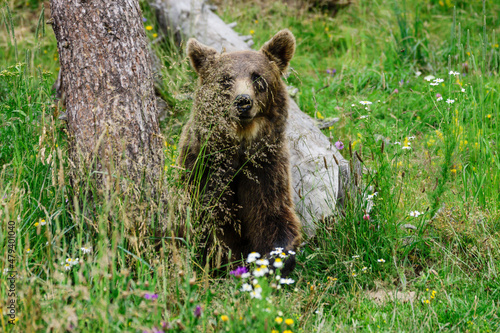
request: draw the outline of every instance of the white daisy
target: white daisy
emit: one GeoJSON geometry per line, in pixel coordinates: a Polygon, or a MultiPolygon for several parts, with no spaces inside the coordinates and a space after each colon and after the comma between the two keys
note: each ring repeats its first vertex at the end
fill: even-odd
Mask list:
{"type": "Polygon", "coordinates": [[[422,213],[418,211],[412,211],[408,214],[412,217],[417,217],[423,214],[424,213],[422,213]]]}
{"type": "Polygon", "coordinates": [[[89,247],[82,247],[81,250],[84,254],[89,254],[91,252],[91,248],[89,247]]]}
{"type": "Polygon", "coordinates": [[[251,285],[247,283],[244,283],[242,286],[241,291],[245,292],[249,292],[253,290],[251,285]]]}
{"type": "Polygon", "coordinates": [[[259,267],[260,268],[256,268],[253,272],[253,275],[256,277],[261,277],[265,275],[266,273],[263,269],[259,267]]]}
{"type": "Polygon", "coordinates": [[[264,266],[262,265],[266,266],[269,265],[269,261],[266,259],[259,259],[255,261],[256,264],[260,266],[264,266]]]}
{"type": "Polygon", "coordinates": [[[273,264],[274,267],[279,268],[283,267],[283,262],[280,258],[276,258],[273,264]]]}
{"type": "Polygon", "coordinates": [[[281,278],[280,280],[280,284],[287,284],[289,285],[294,283],[295,281],[293,279],[289,278],[281,278]]]}
{"type": "Polygon", "coordinates": [[[256,292],[257,291],[251,291],[250,294],[251,298],[262,299],[262,295],[261,294],[256,292]]]}
{"type": "Polygon", "coordinates": [[[260,254],[256,252],[253,252],[249,254],[247,259],[247,263],[249,263],[253,262],[257,260],[257,258],[260,258],[261,256],[260,254]]]}

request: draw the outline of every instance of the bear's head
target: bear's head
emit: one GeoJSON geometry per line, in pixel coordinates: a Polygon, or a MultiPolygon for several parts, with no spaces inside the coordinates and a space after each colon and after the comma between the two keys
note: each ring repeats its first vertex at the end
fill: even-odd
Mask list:
{"type": "Polygon", "coordinates": [[[192,66],[200,77],[200,90],[206,93],[213,92],[205,103],[206,104],[221,98],[225,101],[230,117],[237,126],[239,134],[254,132],[257,124],[265,119],[274,123],[285,122],[287,115],[287,96],[286,89],[280,77],[286,70],[295,51],[295,38],[289,30],[281,30],[258,51],[239,51],[219,54],[215,49],[204,45],[194,39],[189,40],[187,46],[187,53],[192,66]]]}

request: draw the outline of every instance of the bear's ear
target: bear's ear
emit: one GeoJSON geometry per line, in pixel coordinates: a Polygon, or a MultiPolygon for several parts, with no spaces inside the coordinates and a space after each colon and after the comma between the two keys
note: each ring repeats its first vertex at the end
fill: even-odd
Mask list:
{"type": "Polygon", "coordinates": [[[289,64],[289,63],[293,56],[295,51],[295,39],[292,33],[287,29],[285,29],[280,31],[270,40],[264,44],[260,51],[264,53],[268,57],[270,61],[274,61],[282,73],[285,71],[289,64]]]}
{"type": "Polygon", "coordinates": [[[187,44],[187,54],[190,60],[192,66],[199,75],[202,76],[205,74],[205,70],[209,64],[213,62],[218,54],[218,52],[213,48],[202,44],[195,39],[190,37],[187,44]]]}

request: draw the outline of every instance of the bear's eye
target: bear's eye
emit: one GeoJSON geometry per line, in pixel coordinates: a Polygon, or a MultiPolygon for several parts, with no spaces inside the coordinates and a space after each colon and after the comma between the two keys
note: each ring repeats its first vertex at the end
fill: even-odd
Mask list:
{"type": "Polygon", "coordinates": [[[254,73],[251,78],[254,86],[257,91],[262,92],[266,91],[267,89],[267,84],[265,80],[261,75],[254,73]]]}
{"type": "Polygon", "coordinates": [[[224,89],[230,89],[232,85],[232,78],[228,76],[223,76],[219,81],[220,86],[224,89]]]}

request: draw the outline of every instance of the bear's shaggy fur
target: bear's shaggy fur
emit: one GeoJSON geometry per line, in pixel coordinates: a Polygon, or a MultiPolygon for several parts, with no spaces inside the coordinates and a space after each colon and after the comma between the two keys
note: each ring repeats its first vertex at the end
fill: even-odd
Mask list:
{"type": "MultiPolygon", "coordinates": [[[[264,255],[278,247],[293,251],[300,242],[300,223],[295,213],[292,197],[288,144],[285,134],[288,112],[288,95],[281,77],[295,52],[295,39],[290,31],[284,30],[278,33],[258,51],[242,51],[219,54],[215,49],[206,46],[191,38],[187,45],[187,53],[193,67],[199,76],[199,86],[196,92],[191,116],[181,134],[179,164],[189,171],[192,196],[199,199],[205,213],[202,219],[206,226],[214,227],[215,237],[231,250],[233,261],[254,251],[264,255]]],[[[295,259],[292,255],[286,262],[282,273],[287,274],[295,265],[295,259]]]]}

